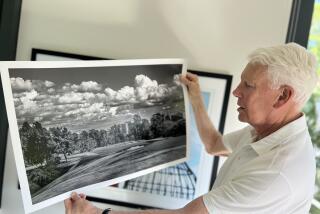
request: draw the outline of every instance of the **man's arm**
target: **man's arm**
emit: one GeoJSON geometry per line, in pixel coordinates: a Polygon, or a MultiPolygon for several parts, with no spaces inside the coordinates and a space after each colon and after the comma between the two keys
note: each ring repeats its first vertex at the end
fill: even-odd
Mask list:
{"type": "Polygon", "coordinates": [[[187,86],[190,100],[195,116],[198,132],[199,130],[200,137],[208,153],[216,155],[228,155],[229,151],[225,147],[222,142],[222,137],[218,130],[214,127],[206,111],[202,97],[198,79],[197,75],[189,73],[187,73],[186,76],[180,76],[181,82],[187,86]]]}
{"type": "MultiPolygon", "coordinates": [[[[109,211],[109,214],[195,214],[199,213],[204,214],[208,214],[207,208],[205,207],[202,196],[192,201],[184,207],[180,209],[174,210],[152,210],[130,211],[109,211]]],[[[65,206],[65,213],[68,214],[102,214],[103,210],[98,208],[94,206],[90,202],[86,200],[86,196],[83,194],[72,193],[71,197],[68,199],[64,200],[65,206]]]]}

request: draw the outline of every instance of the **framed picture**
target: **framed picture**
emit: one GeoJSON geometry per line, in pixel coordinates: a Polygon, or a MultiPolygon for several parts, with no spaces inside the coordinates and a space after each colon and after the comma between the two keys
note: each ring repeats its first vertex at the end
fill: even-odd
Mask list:
{"type": "Polygon", "coordinates": [[[183,162],[187,159],[187,143],[188,99],[186,88],[176,80],[177,75],[186,72],[184,61],[180,59],[148,59],[144,60],[114,60],[67,62],[10,62],[1,66],[1,74],[5,97],[15,159],[26,213],[32,212],[63,200],[70,196],[71,191],[87,191],[91,189],[102,188],[183,162]]]}
{"type": "Polygon", "coordinates": [[[99,57],[82,55],[78,54],[61,52],[57,51],[41,49],[36,48],[32,48],[31,55],[31,61],[68,61],[87,60],[109,60],[109,58],[103,58],[99,57]]]}
{"type": "MultiPolygon", "coordinates": [[[[121,206],[144,209],[151,208],[174,209],[183,207],[186,204],[197,197],[206,193],[211,189],[215,180],[218,169],[219,158],[207,154],[201,142],[196,126],[192,110],[190,112],[190,125],[189,129],[190,136],[191,152],[188,161],[178,165],[174,166],[111,186],[92,191],[86,193],[89,200],[100,202],[115,204],[121,206]]],[[[211,73],[192,70],[187,71],[198,75],[201,87],[202,95],[209,115],[211,119],[220,132],[223,133],[228,103],[232,80],[232,76],[223,74],[211,73]]],[[[58,60],[87,59],[95,59],[97,58],[59,52],[33,49],[33,60],[49,60],[53,58],[58,60]]]]}

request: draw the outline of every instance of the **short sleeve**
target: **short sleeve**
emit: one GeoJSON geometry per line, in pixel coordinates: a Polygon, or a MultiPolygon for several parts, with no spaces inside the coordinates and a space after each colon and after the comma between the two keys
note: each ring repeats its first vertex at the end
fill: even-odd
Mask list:
{"type": "Polygon", "coordinates": [[[246,127],[241,129],[234,132],[228,133],[230,134],[223,135],[222,140],[222,141],[224,145],[227,149],[231,153],[237,149],[241,143],[242,139],[244,139],[246,136],[246,139],[250,139],[250,133],[252,129],[250,126],[248,126],[246,127]]]}
{"type": "Polygon", "coordinates": [[[290,197],[291,190],[285,178],[277,172],[265,172],[262,171],[258,172],[254,172],[245,176],[240,176],[225,184],[217,188],[213,189],[208,193],[203,196],[203,201],[209,213],[216,214],[220,214],[253,213],[257,214],[262,213],[287,213],[283,210],[283,206],[290,197]]]}

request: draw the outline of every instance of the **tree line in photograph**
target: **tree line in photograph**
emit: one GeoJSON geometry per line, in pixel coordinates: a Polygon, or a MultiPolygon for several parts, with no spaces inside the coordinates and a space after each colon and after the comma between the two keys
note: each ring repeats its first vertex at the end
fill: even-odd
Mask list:
{"type": "Polygon", "coordinates": [[[121,124],[115,124],[107,130],[102,129],[100,130],[93,129],[87,130],[83,130],[79,132],[72,132],[66,127],[56,127],[46,128],[39,122],[30,123],[26,121],[22,125],[19,130],[20,137],[22,145],[23,154],[29,182],[30,192],[34,193],[52,181],[66,172],[70,168],[69,159],[73,154],[79,154],[91,151],[100,147],[106,147],[110,145],[115,145],[119,143],[141,140],[147,140],[156,138],[181,136],[186,134],[185,120],[182,113],[177,113],[172,114],[160,113],[153,114],[150,120],[142,119],[140,115],[135,114],[131,121],[121,124]]]}

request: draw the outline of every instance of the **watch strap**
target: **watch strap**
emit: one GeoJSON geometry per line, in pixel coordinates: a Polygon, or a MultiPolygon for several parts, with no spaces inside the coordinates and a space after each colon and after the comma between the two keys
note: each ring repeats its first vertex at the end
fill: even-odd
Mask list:
{"type": "Polygon", "coordinates": [[[106,208],[108,209],[103,210],[102,214],[108,214],[111,210],[111,208],[106,208]]]}

